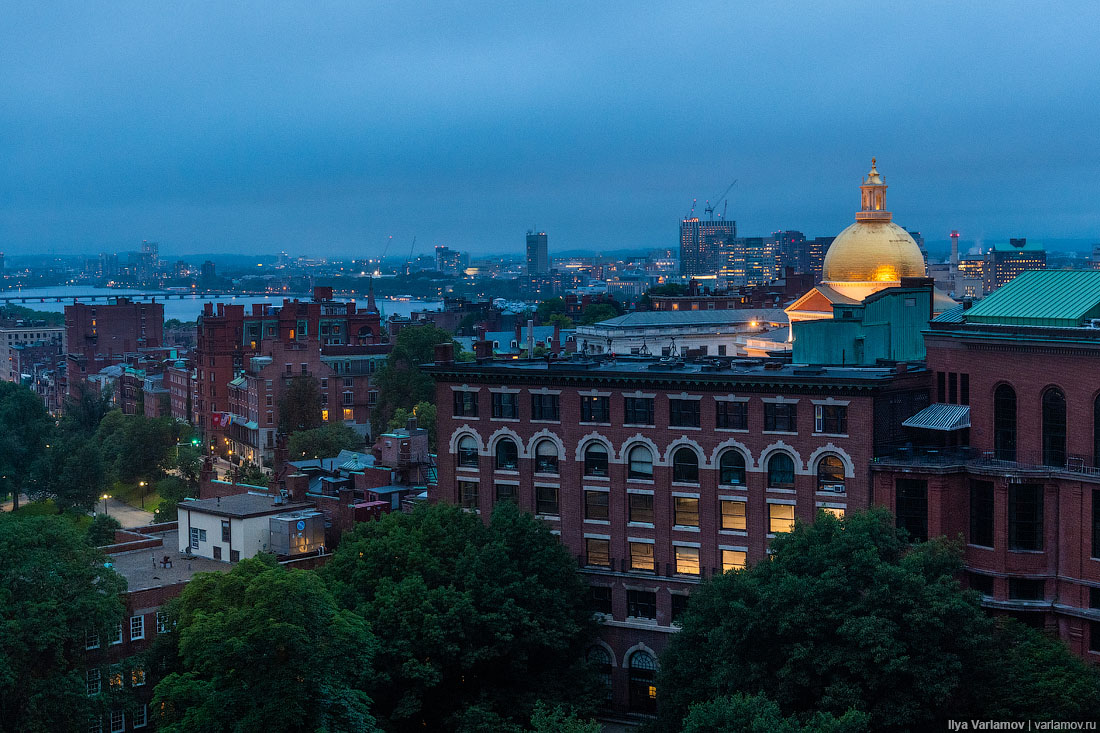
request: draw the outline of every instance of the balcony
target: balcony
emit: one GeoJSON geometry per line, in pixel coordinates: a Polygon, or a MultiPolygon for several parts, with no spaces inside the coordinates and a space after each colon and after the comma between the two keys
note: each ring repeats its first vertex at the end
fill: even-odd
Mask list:
{"type": "Polygon", "coordinates": [[[991,451],[980,451],[970,446],[943,448],[912,447],[872,459],[872,468],[920,468],[947,470],[968,467],[990,472],[1005,474],[1025,474],[1038,478],[1046,476],[1088,480],[1100,482],[1100,467],[1089,466],[1082,456],[1069,456],[1065,466],[1052,466],[996,459],[991,451]]]}

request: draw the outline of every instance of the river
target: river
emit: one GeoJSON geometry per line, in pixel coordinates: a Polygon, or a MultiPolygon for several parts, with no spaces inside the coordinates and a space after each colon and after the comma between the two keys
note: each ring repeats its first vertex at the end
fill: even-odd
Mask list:
{"type": "MultiPolygon", "coordinates": [[[[42,311],[61,312],[66,304],[72,304],[74,295],[98,295],[123,296],[155,292],[101,287],[78,286],[58,286],[0,291],[0,297],[10,295],[26,296],[33,299],[15,304],[42,311]]],[[[164,292],[170,299],[157,299],[164,304],[164,319],[193,320],[201,313],[205,302],[222,302],[238,304],[267,303],[280,306],[285,296],[279,295],[264,296],[243,294],[234,296],[185,295],[181,300],[178,294],[164,292]]],[[[394,314],[408,316],[413,310],[441,310],[442,302],[415,299],[399,300],[377,297],[376,302],[384,319],[394,314]]],[[[359,297],[356,301],[360,308],[366,308],[367,300],[359,297]]],[[[352,299],[336,297],[341,301],[348,301],[352,299]]],[[[298,299],[309,299],[299,294],[298,299]]]]}

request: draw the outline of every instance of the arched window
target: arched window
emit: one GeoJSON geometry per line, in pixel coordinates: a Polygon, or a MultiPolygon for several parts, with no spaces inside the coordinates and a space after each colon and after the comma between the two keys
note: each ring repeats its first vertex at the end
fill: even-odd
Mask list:
{"type": "Polygon", "coordinates": [[[685,447],[681,447],[673,454],[673,480],[677,482],[698,483],[699,479],[699,468],[697,455],[692,449],[685,447]]]}
{"type": "Polygon", "coordinates": [[[597,442],[593,442],[585,449],[584,456],[584,475],[602,477],[608,475],[608,452],[605,446],[601,443],[597,442]]]}
{"type": "Polygon", "coordinates": [[[629,703],[631,711],[652,714],[656,712],[657,692],[655,682],[657,667],[656,659],[646,651],[636,651],[629,657],[629,703]]]}
{"type": "Polygon", "coordinates": [[[536,463],[535,470],[539,473],[557,474],[559,471],[559,455],[557,446],[552,440],[544,440],[537,443],[535,453],[536,463]]]}
{"type": "Polygon", "coordinates": [[[518,449],[516,444],[511,438],[503,438],[497,443],[495,456],[496,458],[496,468],[499,470],[518,470],[518,449]]]}
{"type": "Polygon", "coordinates": [[[845,473],[844,464],[838,456],[832,455],[826,455],[819,460],[817,470],[818,491],[845,493],[845,473]]]}
{"type": "Polygon", "coordinates": [[[478,449],[477,442],[473,436],[466,435],[459,439],[457,455],[458,465],[464,467],[478,467],[479,462],[478,457],[478,449]]]}
{"type": "Polygon", "coordinates": [[[610,705],[612,698],[612,666],[610,654],[603,647],[595,646],[590,648],[587,654],[587,660],[590,666],[595,670],[606,690],[606,696],[605,700],[606,704],[610,705]]]}
{"type": "Polygon", "coordinates": [[[1066,399],[1064,393],[1056,387],[1052,387],[1044,392],[1042,399],[1042,435],[1043,465],[1063,467],[1066,462],[1066,399]]]}
{"type": "Polygon", "coordinates": [[[744,485],[746,465],[744,457],[739,450],[727,450],[721,455],[720,462],[720,483],[724,485],[744,485]]]}
{"type": "Polygon", "coordinates": [[[628,456],[628,478],[651,480],[653,477],[653,456],[651,451],[646,445],[637,445],[630,449],[628,456]]]}
{"type": "Polygon", "coordinates": [[[776,452],[769,458],[767,467],[768,479],[768,487],[775,488],[794,488],[794,465],[793,460],[788,454],[781,452],[776,452]]]}
{"type": "Polygon", "coordinates": [[[1013,388],[1006,384],[1001,384],[996,389],[994,395],[994,457],[999,460],[1016,461],[1017,421],[1017,403],[1016,394],[1013,388]]]}

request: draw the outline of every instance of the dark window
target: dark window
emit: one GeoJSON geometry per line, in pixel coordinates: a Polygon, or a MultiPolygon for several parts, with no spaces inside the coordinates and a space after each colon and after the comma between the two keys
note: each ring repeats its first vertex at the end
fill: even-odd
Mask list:
{"type": "Polygon", "coordinates": [[[609,398],[605,396],[582,396],[581,400],[582,412],[582,422],[595,422],[604,423],[609,422],[609,398]]]}
{"type": "Polygon", "coordinates": [[[970,485],[970,544],[988,547],[994,547],[994,486],[992,482],[971,480],[970,485]]]}
{"type": "Polygon", "coordinates": [[[794,466],[793,459],[785,453],[780,452],[772,455],[768,461],[768,487],[775,488],[794,488],[794,466]]]}
{"type": "Polygon", "coordinates": [[[1089,642],[1089,650],[1093,652],[1100,652],[1100,622],[1094,621],[1090,621],[1089,624],[1090,637],[1089,642]]]}
{"type": "Polygon", "coordinates": [[[611,587],[591,586],[589,588],[588,600],[590,609],[595,613],[612,614],[612,591],[611,587]]]}
{"type": "Polygon", "coordinates": [[[459,497],[459,503],[461,507],[468,509],[477,509],[479,505],[478,498],[478,488],[479,484],[477,482],[463,481],[458,481],[459,497]]]}
{"type": "Polygon", "coordinates": [[[1042,396],[1042,446],[1043,464],[1050,466],[1064,466],[1066,462],[1066,403],[1065,396],[1059,388],[1050,388],[1042,396]]]}
{"type": "Polygon", "coordinates": [[[632,493],[628,495],[628,522],[653,523],[653,494],[640,494],[632,493]]]}
{"type": "Polygon", "coordinates": [[[959,374],[959,404],[965,405],[969,405],[969,374],[965,373],[959,374]]]}
{"type": "Polygon", "coordinates": [[[499,470],[518,470],[518,449],[516,443],[512,440],[508,438],[503,438],[497,443],[496,450],[496,468],[499,470]]]}
{"type": "Polygon", "coordinates": [[[218,560],[222,559],[222,549],[220,545],[215,545],[213,548],[213,559],[218,560]]]}
{"type": "Polygon", "coordinates": [[[240,550],[230,550],[230,562],[240,562],[240,550]]]}
{"type": "Polygon", "coordinates": [[[994,592],[994,580],[992,576],[972,572],[967,574],[968,584],[970,588],[984,596],[992,597],[994,592]]]}
{"type": "MultiPolygon", "coordinates": [[[[629,662],[629,706],[631,711],[646,714],[655,714],[657,709],[657,693],[655,681],[657,667],[656,658],[644,651],[636,651],[631,656],[629,662]]],[[[645,618],[655,618],[654,614],[645,618]]],[[[628,595],[636,592],[628,591],[628,595]]]]}
{"type": "Polygon", "coordinates": [[[840,405],[815,405],[815,432],[830,434],[847,434],[847,407],[840,405]]]}
{"type": "Polygon", "coordinates": [[[559,487],[536,486],[536,513],[547,515],[559,515],[559,487]]]}
{"type": "Polygon", "coordinates": [[[650,398],[625,397],[624,400],[624,424],[650,425],[654,423],[654,400],[650,398]]]}
{"type": "Polygon", "coordinates": [[[699,479],[699,472],[698,459],[695,453],[691,448],[683,447],[675,451],[673,458],[673,480],[677,482],[692,483],[698,483],[699,479]]]}
{"type": "Polygon", "coordinates": [[[670,408],[669,421],[669,426],[680,427],[700,427],[700,400],[669,399],[670,408]]]}
{"type": "Polygon", "coordinates": [[[606,447],[600,443],[592,443],[586,449],[584,455],[584,475],[591,476],[604,477],[608,475],[608,453],[606,447]]]}
{"type": "Polygon", "coordinates": [[[457,457],[458,465],[464,467],[477,467],[479,462],[477,441],[471,435],[466,435],[459,439],[457,457]]]}
{"type": "Polygon", "coordinates": [[[518,395],[514,393],[498,393],[494,392],[492,395],[492,417],[499,418],[514,419],[518,417],[518,395]]]}
{"type": "Polygon", "coordinates": [[[1033,579],[1009,578],[1008,585],[1009,598],[1015,600],[1043,600],[1045,595],[1045,581],[1041,579],[1033,579]]]}
{"type": "Polygon", "coordinates": [[[656,619],[656,594],[652,592],[631,590],[627,590],[627,600],[628,606],[627,615],[632,617],[639,618],[656,619]]]}
{"type": "Polygon", "coordinates": [[[724,452],[720,459],[720,473],[719,480],[722,485],[745,485],[745,460],[740,451],[732,449],[724,452]]]}
{"type": "Polygon", "coordinates": [[[596,520],[609,520],[609,492],[605,491],[584,491],[585,507],[585,519],[596,520]]]}
{"type": "Polygon", "coordinates": [[[498,502],[507,501],[516,502],[517,494],[517,486],[514,484],[496,484],[496,501],[498,502]]]}
{"type": "Polygon", "coordinates": [[[907,531],[910,542],[922,542],[927,540],[928,528],[927,486],[926,480],[912,479],[896,479],[896,523],[898,527],[907,531]]]}
{"type": "Polygon", "coordinates": [[[636,479],[649,480],[653,479],[653,456],[651,451],[647,446],[641,445],[636,445],[628,452],[628,478],[636,479]]]}
{"type": "Polygon", "coordinates": [[[942,403],[947,403],[946,386],[946,372],[936,372],[937,386],[937,402],[942,403]]]}
{"type": "Polygon", "coordinates": [[[1016,394],[1012,387],[1006,384],[1002,384],[996,388],[994,395],[994,453],[996,459],[1008,461],[1016,461],[1017,421],[1017,403],[1016,394]]]}
{"type": "Polygon", "coordinates": [[[1010,484],[1008,488],[1008,535],[1009,549],[1037,551],[1043,549],[1043,486],[1035,484],[1010,484]]]}
{"type": "Polygon", "coordinates": [[[734,429],[743,430],[747,429],[747,402],[718,401],[717,408],[716,427],[724,429],[734,429]]]}
{"type": "Polygon", "coordinates": [[[672,623],[677,623],[686,609],[687,608],[689,596],[681,594],[671,594],[670,598],[671,602],[671,619],[672,623]]]}
{"type": "Polygon", "coordinates": [[[948,374],[948,402],[952,404],[958,404],[958,374],[953,372],[948,374]]]}
{"type": "Polygon", "coordinates": [[[226,520],[221,520],[221,537],[223,542],[231,542],[231,537],[230,522],[226,520]]]}
{"type": "Polygon", "coordinates": [[[1094,399],[1093,411],[1094,433],[1093,437],[1094,441],[1094,466],[1100,467],[1100,394],[1094,399]]]}
{"type": "MultiPolygon", "coordinates": [[[[595,646],[590,648],[586,656],[587,662],[598,676],[605,690],[605,697],[601,704],[610,705],[612,701],[612,666],[610,654],[603,647],[595,646]]],[[[592,611],[610,614],[610,595],[608,601],[608,611],[592,611]]]]}
{"type": "Polygon", "coordinates": [[[555,421],[559,420],[559,396],[556,394],[531,394],[532,412],[532,420],[544,420],[555,421]]]}
{"type": "Polygon", "coordinates": [[[1089,590],[1089,608],[1094,609],[1100,609],[1100,588],[1092,587],[1089,590]]]}
{"type": "Polygon", "coordinates": [[[1100,558],[1100,489],[1094,489],[1092,492],[1092,530],[1091,557],[1096,558],[1100,558]]]}
{"type": "Polygon", "coordinates": [[[796,403],[765,403],[764,408],[765,425],[764,429],[768,431],[797,432],[796,415],[796,403]]]}
{"type": "Polygon", "coordinates": [[[456,417],[478,417],[477,392],[455,391],[453,394],[453,415],[456,417]]]}
{"type": "Polygon", "coordinates": [[[549,440],[543,440],[536,445],[535,468],[536,472],[543,473],[557,474],[559,470],[559,459],[558,448],[556,444],[549,440]]]}
{"type": "Polygon", "coordinates": [[[844,464],[838,456],[832,455],[826,455],[819,460],[817,468],[817,490],[825,492],[845,493],[845,481],[844,464]]]}
{"type": "Polygon", "coordinates": [[[608,539],[586,538],[586,565],[590,566],[605,567],[610,567],[610,543],[608,539]]]}

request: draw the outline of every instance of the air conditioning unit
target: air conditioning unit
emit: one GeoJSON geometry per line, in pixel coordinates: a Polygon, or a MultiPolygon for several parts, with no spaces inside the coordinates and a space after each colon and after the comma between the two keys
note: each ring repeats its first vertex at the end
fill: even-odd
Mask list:
{"type": "Polygon", "coordinates": [[[1100,319],[1093,318],[1095,319],[1086,319],[1084,323],[1086,328],[1095,329],[1100,329],[1100,319]]]}

